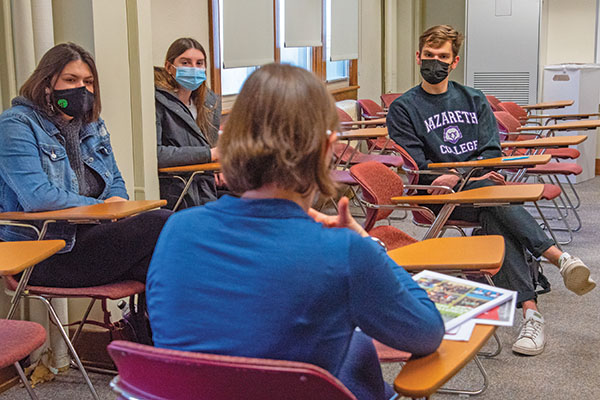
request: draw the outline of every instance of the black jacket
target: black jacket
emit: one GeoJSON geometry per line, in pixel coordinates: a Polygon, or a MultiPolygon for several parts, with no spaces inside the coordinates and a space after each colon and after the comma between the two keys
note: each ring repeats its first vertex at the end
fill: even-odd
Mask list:
{"type": "MultiPolygon", "coordinates": [[[[157,150],[158,168],[211,162],[210,149],[216,145],[220,120],[221,108],[220,98],[210,90],[207,91],[205,103],[212,112],[212,128],[206,134],[201,131],[188,108],[174,95],[167,91],[160,88],[155,88],[156,112],[157,150]]],[[[212,174],[195,176],[195,184],[192,184],[179,209],[203,204],[216,198],[214,178],[212,174]]],[[[172,209],[184,186],[180,179],[160,175],[160,196],[168,202],[167,207],[172,209]]]]}

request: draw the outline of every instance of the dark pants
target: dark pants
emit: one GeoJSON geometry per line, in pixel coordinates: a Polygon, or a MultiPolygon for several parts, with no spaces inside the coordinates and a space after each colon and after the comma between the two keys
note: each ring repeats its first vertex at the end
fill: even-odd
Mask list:
{"type": "Polygon", "coordinates": [[[351,340],[348,351],[338,374],[337,377],[359,400],[387,400],[393,396],[394,392],[390,385],[386,384],[383,379],[382,373],[377,354],[371,338],[362,332],[355,331],[351,340]]]}
{"type": "Polygon", "coordinates": [[[156,242],[164,224],[172,212],[167,210],[154,210],[114,222],[90,225],[81,225],[77,227],[76,241],[72,251],[62,254],[57,254],[36,265],[31,276],[29,284],[54,287],[83,287],[100,285],[130,279],[145,282],[148,268],[156,242]]]}
{"type": "MultiPolygon", "coordinates": [[[[518,204],[510,206],[484,207],[480,208],[468,207],[457,207],[451,215],[451,219],[473,222],[479,222],[482,226],[484,233],[488,235],[500,235],[504,237],[505,243],[505,258],[501,269],[492,279],[497,286],[518,291],[517,303],[529,300],[536,300],[536,294],[530,267],[526,260],[526,249],[536,257],[538,257],[555,243],[548,237],[528,211],[518,204]]],[[[491,180],[470,181],[463,190],[495,185],[491,180]]],[[[430,207],[437,214],[442,207],[430,207]]]]}

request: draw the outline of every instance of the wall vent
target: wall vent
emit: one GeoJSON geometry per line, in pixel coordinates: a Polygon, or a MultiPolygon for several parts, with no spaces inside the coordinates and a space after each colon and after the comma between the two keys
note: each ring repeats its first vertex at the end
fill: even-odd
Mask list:
{"type": "Polygon", "coordinates": [[[503,101],[511,101],[521,105],[525,105],[529,103],[530,85],[530,72],[475,72],[473,86],[482,91],[487,95],[492,95],[503,101]]]}

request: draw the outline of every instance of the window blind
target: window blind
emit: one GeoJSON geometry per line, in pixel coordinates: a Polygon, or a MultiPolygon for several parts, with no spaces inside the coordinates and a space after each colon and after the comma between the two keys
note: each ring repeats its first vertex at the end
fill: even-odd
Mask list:
{"type": "Polygon", "coordinates": [[[222,35],[223,67],[228,68],[246,67],[266,64],[274,61],[274,23],[273,0],[222,0],[223,7],[222,12],[222,35]]]}
{"type": "Polygon", "coordinates": [[[285,0],[281,2],[284,7],[284,47],[305,47],[322,46],[322,0],[285,0]]]}
{"type": "Polygon", "coordinates": [[[358,45],[359,5],[358,0],[331,0],[331,35],[330,60],[334,61],[352,59],[358,59],[358,45]]]}

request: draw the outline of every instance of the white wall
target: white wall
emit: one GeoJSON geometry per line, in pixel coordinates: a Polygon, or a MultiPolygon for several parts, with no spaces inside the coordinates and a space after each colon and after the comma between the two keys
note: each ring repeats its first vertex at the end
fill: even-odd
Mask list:
{"type": "MultiPolygon", "coordinates": [[[[175,40],[182,37],[191,37],[199,41],[205,49],[207,53],[207,57],[210,57],[209,52],[209,24],[208,1],[186,0],[151,0],[152,34],[153,64],[156,66],[163,66],[167,50],[170,44],[175,40]]],[[[210,69],[207,68],[207,74],[210,75],[210,69]]],[[[211,77],[207,77],[209,82],[211,77]]],[[[209,63],[214,60],[208,60],[209,63]]]]}

